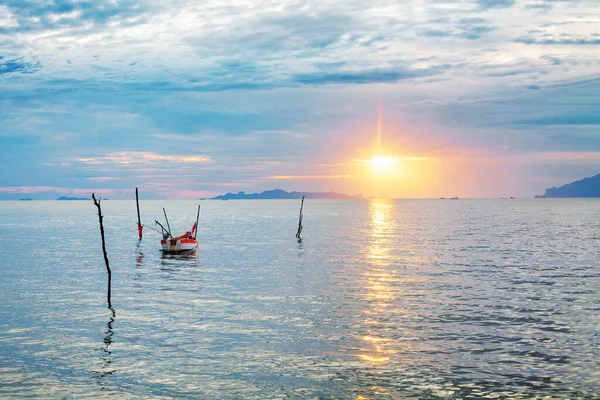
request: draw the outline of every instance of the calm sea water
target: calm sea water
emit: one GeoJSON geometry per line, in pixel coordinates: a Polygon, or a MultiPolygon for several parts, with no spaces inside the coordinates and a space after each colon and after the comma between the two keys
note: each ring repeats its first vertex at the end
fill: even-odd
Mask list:
{"type": "MultiPolygon", "coordinates": [[[[106,304],[106,276],[96,210],[91,201],[0,202],[0,398],[60,398],[295,399],[319,398],[334,399],[600,398],[600,200],[492,200],[306,201],[302,243],[295,240],[299,201],[202,201],[198,255],[190,258],[161,258],[158,234],[146,229],[143,241],[137,242],[135,201],[103,201],[108,256],[113,270],[112,310],[106,304]]],[[[198,201],[142,201],[142,222],[162,221],[162,206],[166,207],[174,234],[191,229],[198,201]]]]}

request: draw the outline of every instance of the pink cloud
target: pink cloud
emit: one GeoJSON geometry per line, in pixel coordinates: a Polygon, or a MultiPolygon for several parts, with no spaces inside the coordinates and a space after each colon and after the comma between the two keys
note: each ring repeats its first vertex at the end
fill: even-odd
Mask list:
{"type": "Polygon", "coordinates": [[[23,194],[27,194],[49,192],[55,192],[62,193],[70,195],[75,195],[79,196],[84,195],[91,196],[92,192],[102,195],[113,195],[117,192],[112,189],[108,189],[104,188],[100,189],[68,188],[49,186],[22,186],[20,187],[0,187],[0,193],[23,194]]]}
{"type": "Polygon", "coordinates": [[[95,181],[100,182],[104,182],[114,180],[118,180],[121,178],[107,177],[87,177],[89,178],[84,178],[84,180],[95,181]]]}
{"type": "Polygon", "coordinates": [[[529,160],[534,161],[570,161],[579,163],[583,162],[600,163],[600,151],[567,151],[563,152],[546,152],[527,154],[520,155],[519,158],[521,158],[525,161],[529,160]]]}
{"type": "Polygon", "coordinates": [[[199,155],[163,155],[151,152],[112,152],[105,156],[95,157],[79,157],[74,159],[74,161],[88,165],[113,164],[127,165],[132,164],[144,164],[163,161],[167,162],[186,163],[201,163],[210,161],[210,157],[199,155]]]}
{"type": "MultiPolygon", "coordinates": [[[[115,194],[115,190],[111,189],[70,189],[69,193],[74,195],[81,196],[85,195],[90,197],[93,192],[97,195],[111,195],[111,196],[115,194]]],[[[69,190],[68,188],[64,191],[69,190]]]]}
{"type": "Polygon", "coordinates": [[[297,176],[291,175],[279,175],[275,176],[270,176],[265,178],[275,180],[300,180],[321,179],[340,179],[351,178],[351,175],[295,175],[297,176]]]}
{"type": "Polygon", "coordinates": [[[49,186],[22,186],[20,187],[0,187],[0,193],[35,193],[44,192],[59,191],[63,190],[62,188],[49,186]]]}
{"type": "Polygon", "coordinates": [[[185,189],[181,190],[176,190],[171,193],[173,198],[181,198],[196,199],[204,197],[209,197],[213,195],[210,192],[198,190],[194,190],[185,189]]]}

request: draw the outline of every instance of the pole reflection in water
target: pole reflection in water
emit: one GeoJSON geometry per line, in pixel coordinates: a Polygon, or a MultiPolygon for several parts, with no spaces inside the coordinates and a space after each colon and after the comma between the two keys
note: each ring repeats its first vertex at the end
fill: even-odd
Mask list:
{"type": "Polygon", "coordinates": [[[103,379],[113,374],[116,370],[112,364],[112,352],[110,349],[113,339],[114,332],[113,327],[113,323],[116,318],[116,310],[110,306],[108,308],[109,308],[111,315],[106,325],[105,336],[103,340],[103,346],[99,349],[102,353],[100,358],[103,364],[100,368],[92,371],[96,376],[98,384],[104,389],[106,388],[103,379]]]}
{"type": "Polygon", "coordinates": [[[141,250],[141,249],[138,245],[138,254],[136,258],[136,266],[137,268],[141,268],[143,264],[144,254],[141,250]]]}

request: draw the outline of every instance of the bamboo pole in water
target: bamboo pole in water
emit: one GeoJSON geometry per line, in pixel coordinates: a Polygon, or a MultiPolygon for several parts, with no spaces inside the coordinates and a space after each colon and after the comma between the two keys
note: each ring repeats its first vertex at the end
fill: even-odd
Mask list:
{"type": "Polygon", "coordinates": [[[197,237],[198,227],[199,216],[200,212],[200,205],[198,205],[197,215],[196,224],[196,229],[194,235],[194,239],[198,238],[197,237]]]}
{"type": "Polygon", "coordinates": [[[103,222],[103,216],[102,216],[100,203],[101,199],[100,197],[97,201],[93,192],[92,194],[92,198],[96,207],[97,207],[100,227],[101,236],[103,253],[104,258],[108,276],[108,284],[107,299],[109,308],[112,308],[111,301],[111,271],[109,263],[107,256],[104,231],[103,222]]]}
{"type": "Polygon", "coordinates": [[[138,193],[138,189],[137,186],[135,190],[136,198],[137,213],[138,221],[138,234],[140,241],[142,238],[142,232],[143,228],[141,222],[140,214],[139,201],[138,193]]]}
{"type": "Polygon", "coordinates": [[[302,231],[303,225],[302,226],[303,214],[302,212],[303,208],[303,204],[305,196],[304,195],[302,199],[301,206],[299,216],[299,221],[298,230],[296,235],[297,236],[295,237],[300,239],[300,236],[302,231]]]}

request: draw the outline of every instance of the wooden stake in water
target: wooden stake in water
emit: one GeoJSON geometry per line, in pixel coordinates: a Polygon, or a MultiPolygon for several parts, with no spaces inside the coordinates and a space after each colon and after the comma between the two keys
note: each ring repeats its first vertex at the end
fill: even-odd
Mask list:
{"type": "Polygon", "coordinates": [[[304,195],[302,199],[301,206],[299,216],[299,221],[298,230],[296,235],[297,236],[295,237],[300,239],[300,236],[302,231],[303,225],[302,226],[303,214],[302,212],[303,208],[303,204],[305,196],[304,195]]]}
{"type": "Polygon", "coordinates": [[[100,227],[101,236],[103,253],[106,267],[108,276],[108,283],[107,300],[109,308],[112,308],[111,301],[111,271],[108,258],[107,257],[103,224],[103,217],[101,212],[100,199],[96,200],[94,193],[92,193],[92,198],[96,207],[97,207],[100,227]]]}
{"type": "Polygon", "coordinates": [[[142,232],[143,228],[141,222],[139,204],[138,189],[137,186],[135,190],[136,198],[137,213],[138,221],[138,234],[140,241],[142,238],[142,232]]]}
{"type": "Polygon", "coordinates": [[[200,212],[200,205],[198,205],[197,216],[196,222],[195,227],[196,225],[196,229],[194,233],[194,239],[198,238],[197,237],[198,227],[199,216],[200,212]]]}

